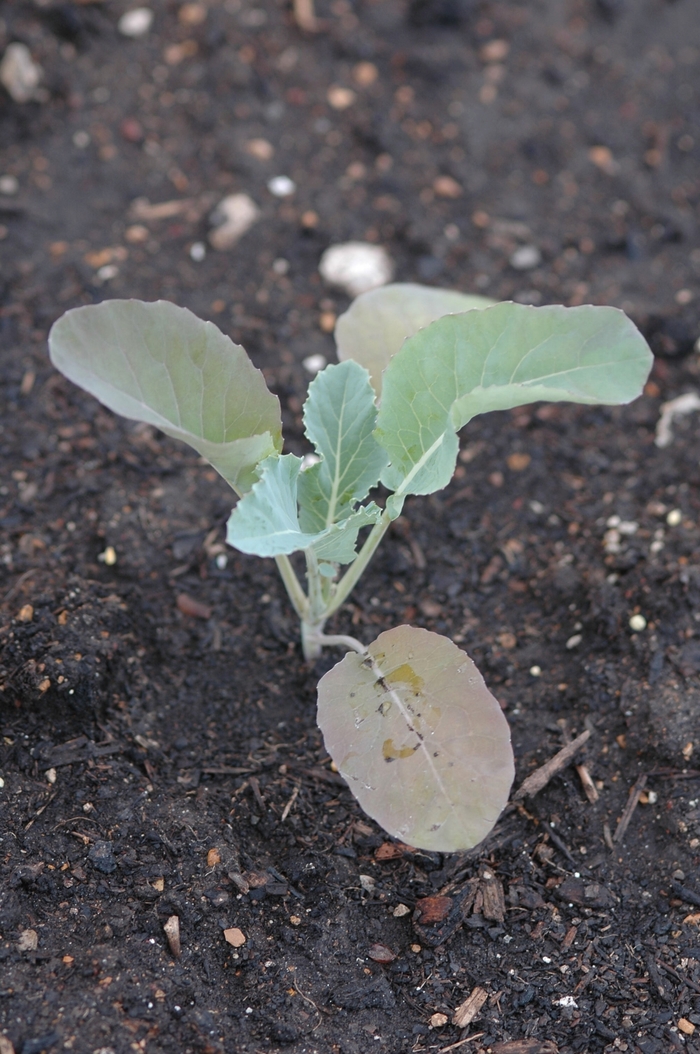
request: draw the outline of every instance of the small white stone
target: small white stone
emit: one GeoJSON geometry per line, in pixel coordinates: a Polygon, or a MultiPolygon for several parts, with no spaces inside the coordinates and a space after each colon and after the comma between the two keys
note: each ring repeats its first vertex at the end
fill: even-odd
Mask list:
{"type": "Polygon", "coordinates": [[[149,8],[145,7],[140,7],[131,10],[122,15],[117,24],[118,31],[123,35],[134,39],[144,36],[150,29],[153,21],[154,15],[153,11],[149,8]]]}
{"type": "Polygon", "coordinates": [[[114,264],[106,264],[99,268],[96,274],[97,279],[101,282],[106,282],[116,277],[119,273],[119,268],[114,264]]]}
{"type": "Polygon", "coordinates": [[[673,509],[667,514],[666,518],[666,522],[669,526],[674,527],[680,525],[683,517],[680,509],[673,509]]]}
{"type": "Polygon", "coordinates": [[[29,49],[25,44],[15,42],[8,45],[0,63],[0,81],[6,89],[14,101],[21,104],[29,102],[36,97],[37,89],[42,76],[42,69],[32,58],[29,49]]]}
{"type": "Polygon", "coordinates": [[[228,557],[226,553],[221,553],[216,556],[215,564],[219,570],[224,570],[227,566],[228,561],[228,557]]]}
{"type": "Polygon", "coordinates": [[[618,528],[621,522],[621,517],[615,514],[610,516],[607,520],[605,525],[609,528],[618,528]]]}
{"type": "Polygon", "coordinates": [[[583,638],[581,634],[575,634],[569,638],[566,642],[566,648],[570,650],[575,648],[581,643],[583,638]]]}
{"type": "Polygon", "coordinates": [[[19,187],[19,180],[13,175],[8,174],[6,175],[0,176],[0,194],[7,196],[11,196],[17,194],[19,187]]]}
{"type": "Polygon", "coordinates": [[[73,134],[72,141],[74,145],[79,149],[84,149],[91,143],[91,138],[88,132],[83,130],[78,130],[73,134]]]}
{"type": "Polygon", "coordinates": [[[295,183],[290,177],[283,175],[273,177],[269,180],[267,186],[270,193],[277,197],[281,198],[288,197],[294,194],[297,188],[295,183]]]}
{"type": "Polygon", "coordinates": [[[557,1005],[566,1008],[577,1009],[578,1005],[575,999],[572,995],[565,995],[557,1000],[557,1005]]]}
{"type": "Polygon", "coordinates": [[[629,620],[630,629],[635,632],[642,632],[647,626],[647,620],[642,614],[634,614],[629,620]]]}
{"type": "Polygon", "coordinates": [[[318,353],[307,357],[302,361],[302,365],[307,372],[313,375],[318,373],[325,368],[327,361],[324,355],[318,353]]]}
{"type": "Polygon", "coordinates": [[[381,246],[360,242],[349,242],[329,247],[324,253],[320,261],[319,270],[324,280],[330,285],[339,287],[352,297],[384,285],[391,281],[394,273],[394,265],[386,250],[381,246]]]}
{"type": "Polygon", "coordinates": [[[274,260],[272,265],[272,269],[275,274],[282,276],[288,274],[290,267],[289,261],[281,257],[274,260]]]}
{"type": "Polygon", "coordinates": [[[533,665],[529,670],[530,675],[534,677],[540,677],[542,673],[542,668],[538,665],[533,665]]]}
{"type": "Polygon", "coordinates": [[[621,521],[618,526],[617,529],[621,535],[628,536],[633,536],[639,528],[639,524],[634,521],[621,521]]]}
{"type": "Polygon", "coordinates": [[[517,248],[512,254],[509,261],[511,266],[517,270],[523,271],[535,268],[542,262],[542,256],[540,250],[535,245],[525,245],[517,248]]]}
{"type": "Polygon", "coordinates": [[[232,248],[245,233],[250,229],[260,216],[260,210],[250,196],[244,193],[239,193],[228,196],[221,201],[210,217],[210,221],[216,228],[209,234],[209,241],[213,248],[222,251],[232,248]]]}
{"type": "Polygon", "coordinates": [[[189,253],[191,258],[194,262],[200,262],[204,260],[206,256],[206,246],[201,242],[196,242],[191,245],[189,253]]]}

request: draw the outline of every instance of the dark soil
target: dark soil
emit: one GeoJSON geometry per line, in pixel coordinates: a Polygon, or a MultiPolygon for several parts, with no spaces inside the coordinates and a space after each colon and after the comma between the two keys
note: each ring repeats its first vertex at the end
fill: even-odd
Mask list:
{"type": "Polygon", "coordinates": [[[44,96],[23,106],[2,97],[2,174],[17,176],[19,192],[0,197],[2,292],[0,715],[0,1052],[5,1053],[250,1052],[489,1051],[513,1054],[700,1051],[700,510],[697,415],[677,420],[671,447],[653,444],[661,402],[700,386],[695,340],[700,332],[700,24],[696,0],[482,0],[318,0],[319,33],[301,32],[287,3],[210,0],[206,7],[156,2],[153,30],[134,41],[115,29],[126,4],[16,1],[2,6],[1,36],[26,43],[44,70],[44,96]],[[334,355],[329,326],[348,300],[322,286],[316,266],[327,245],[352,238],[382,242],[396,261],[397,277],[526,301],[621,305],[643,329],[659,357],[644,397],[627,409],[541,406],[475,420],[465,431],[457,478],[443,494],[410,502],[335,627],[366,639],[405,620],[450,635],[474,657],[511,721],[519,781],[578,732],[592,731],[583,755],[600,797],[589,803],[574,765],[501,821],[490,840],[471,853],[443,857],[396,845],[363,815],[327,758],[315,721],[316,672],[304,666],[289,606],[273,565],[224,549],[230,492],[194,455],[150,430],[116,419],[52,371],[45,352],[48,327],[65,308],[114,296],[170,299],[212,320],[246,347],[282,400],[290,449],[303,450],[300,415],[307,354],[334,355]],[[263,216],[233,251],[192,259],[192,243],[206,243],[211,206],[231,191],[249,192],[263,216]],[[452,1024],[454,1010],[477,988],[487,997],[471,1025],[452,1024]],[[136,199],[188,202],[163,219],[145,219],[136,199]],[[508,263],[518,245],[537,246],[542,263],[523,273],[508,263]],[[267,191],[269,177],[290,175],[299,189],[284,201],[267,191]],[[353,89],[354,103],[340,111],[326,101],[331,85],[353,89]],[[179,918],[181,955],[173,955],[163,924],[179,918]],[[641,796],[625,831],[617,826],[631,792],[641,796]],[[261,138],[275,151],[267,161],[247,152],[261,138]]]}

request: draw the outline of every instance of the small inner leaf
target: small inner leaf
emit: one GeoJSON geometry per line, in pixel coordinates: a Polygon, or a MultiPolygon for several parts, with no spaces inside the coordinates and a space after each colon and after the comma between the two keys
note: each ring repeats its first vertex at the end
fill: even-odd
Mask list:
{"type": "Polygon", "coordinates": [[[116,413],[156,426],[171,437],[184,441],[206,458],[239,494],[248,489],[256,477],[255,468],[262,459],[282,449],[280,401],[267,388],[261,372],[254,367],[243,348],[235,344],[212,323],[200,320],[192,312],[165,301],[114,300],[68,311],[53,325],[49,338],[50,356],[57,369],[116,413]]]}
{"type": "Polygon", "coordinates": [[[435,320],[447,314],[486,308],[495,302],[484,297],[410,283],[395,283],[372,290],[356,298],[348,310],[338,320],[335,333],[339,361],[354,360],[369,370],[372,385],[378,396],[381,392],[383,371],[394,354],[398,352],[405,340],[435,320]]]}
{"type": "Polygon", "coordinates": [[[304,409],[304,421],[308,438],[312,441],[321,460],[303,472],[299,479],[300,522],[304,531],[321,531],[349,515],[357,502],[365,498],[372,487],[376,486],[388,460],[387,454],[379,445],[373,435],[377,412],[367,371],[354,361],[326,367],[312,382],[304,409]]]}
{"type": "Polygon", "coordinates": [[[227,542],[241,551],[249,554],[268,557],[286,554],[313,547],[319,559],[326,562],[349,563],[354,560],[357,537],[360,528],[376,523],[382,512],[373,502],[351,513],[339,523],[318,532],[304,532],[300,526],[297,508],[297,488],[303,459],[290,454],[268,458],[259,465],[260,478],[253,486],[251,491],[240,500],[230,516],[227,526],[227,542]]]}
{"type": "Polygon", "coordinates": [[[514,774],[509,728],[497,701],[487,689],[473,661],[448,638],[422,629],[403,626],[384,632],[369,647],[367,657],[351,652],[320,680],[318,691],[318,719],[329,753],[365,811],[393,835],[414,846],[434,851],[454,851],[472,848],[489,833],[507,801],[514,774]]]}

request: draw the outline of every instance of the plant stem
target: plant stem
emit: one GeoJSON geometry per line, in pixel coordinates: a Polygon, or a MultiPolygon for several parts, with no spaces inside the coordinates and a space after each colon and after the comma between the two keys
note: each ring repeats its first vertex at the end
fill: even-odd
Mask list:
{"type": "Polygon", "coordinates": [[[380,519],[373,527],[357,557],[338,584],[333,598],[328,605],[325,612],[326,618],[335,613],[345,600],[352,590],[363,573],[367,566],[391,522],[389,514],[384,510],[380,519]]]}
{"type": "Polygon", "coordinates": [[[275,559],[278,569],[292,604],[299,618],[303,621],[309,616],[309,602],[296,575],[289,559],[286,555],[277,555],[275,559]]]}
{"type": "Polygon", "coordinates": [[[360,642],[356,639],[348,635],[338,634],[327,635],[321,632],[314,633],[310,633],[306,636],[310,646],[318,645],[319,649],[325,646],[332,646],[345,647],[346,649],[355,651],[363,655],[367,654],[367,648],[360,642]]]}

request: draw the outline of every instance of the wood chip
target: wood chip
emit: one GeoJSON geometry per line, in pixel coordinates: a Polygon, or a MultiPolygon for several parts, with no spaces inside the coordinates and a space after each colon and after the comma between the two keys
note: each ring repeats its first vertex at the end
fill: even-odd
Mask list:
{"type": "Polygon", "coordinates": [[[468,1026],[478,1014],[486,1001],[488,997],[488,992],[484,989],[480,987],[476,987],[467,998],[455,1011],[452,1018],[452,1023],[460,1028],[468,1026]]]}
{"type": "Polygon", "coordinates": [[[246,942],[246,937],[240,929],[236,927],[224,929],[223,933],[225,939],[232,947],[237,948],[242,947],[246,942]]]}
{"type": "Polygon", "coordinates": [[[199,618],[205,620],[209,619],[212,613],[210,606],[198,601],[187,594],[183,593],[178,595],[176,602],[177,607],[181,613],[189,617],[199,618]]]}
{"type": "Polygon", "coordinates": [[[485,918],[492,921],[503,922],[505,918],[505,898],[502,884],[490,868],[485,867],[481,869],[479,892],[481,896],[481,912],[485,918]]]}
{"type": "Polygon", "coordinates": [[[207,867],[214,867],[221,862],[221,856],[217,848],[211,848],[207,854],[207,867]]]}
{"type": "Polygon", "coordinates": [[[164,923],[163,927],[172,955],[176,958],[180,957],[181,951],[179,916],[173,915],[164,923]]]}
{"type": "Polygon", "coordinates": [[[393,951],[384,945],[379,943],[375,943],[369,946],[368,954],[369,958],[376,962],[386,964],[390,963],[396,960],[397,956],[393,951]]]}

